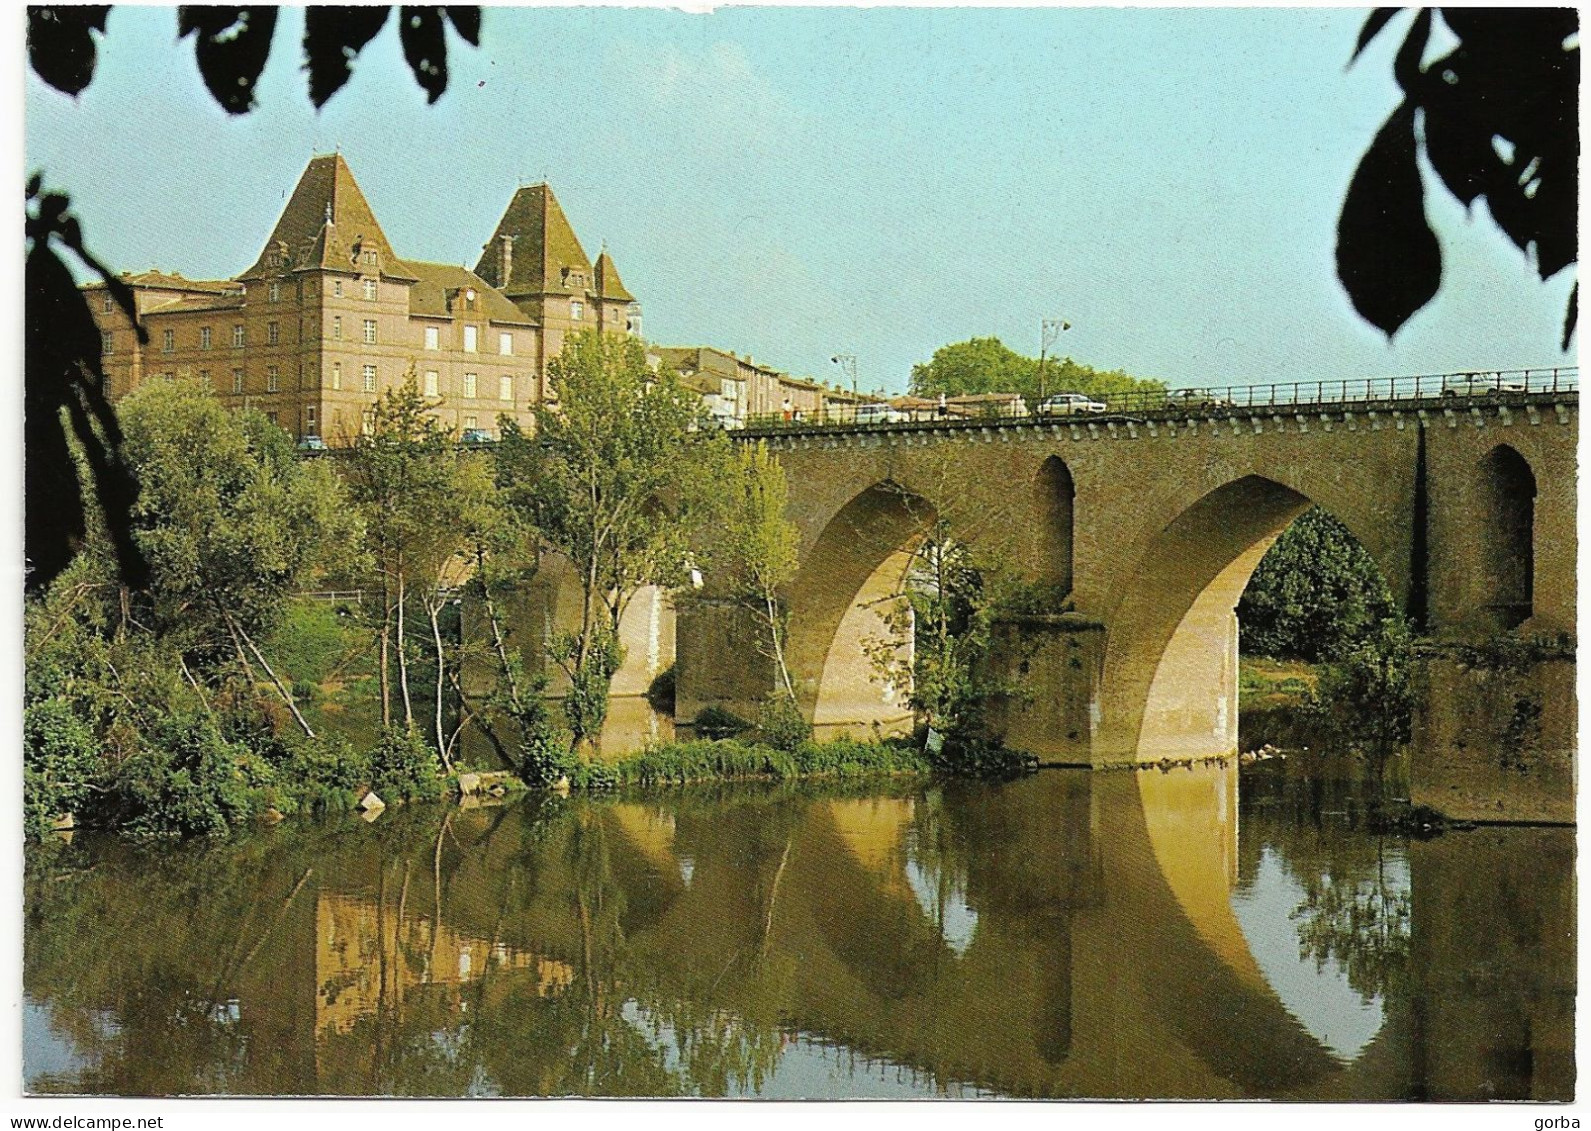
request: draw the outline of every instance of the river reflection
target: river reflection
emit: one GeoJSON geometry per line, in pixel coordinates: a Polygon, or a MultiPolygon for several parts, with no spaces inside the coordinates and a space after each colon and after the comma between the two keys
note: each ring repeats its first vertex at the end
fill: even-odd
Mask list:
{"type": "Polygon", "coordinates": [[[1573,830],[1480,829],[1413,844],[1356,828],[1346,785],[1329,794],[1278,773],[1239,780],[1233,768],[1133,773],[1046,772],[1017,782],[703,788],[639,797],[562,800],[536,797],[488,808],[407,807],[368,824],[284,825],[236,843],[145,847],[88,837],[28,857],[23,1076],[29,1092],[846,1097],[968,1096],[1386,1098],[1569,1098],[1573,1091],[1573,830]]]}

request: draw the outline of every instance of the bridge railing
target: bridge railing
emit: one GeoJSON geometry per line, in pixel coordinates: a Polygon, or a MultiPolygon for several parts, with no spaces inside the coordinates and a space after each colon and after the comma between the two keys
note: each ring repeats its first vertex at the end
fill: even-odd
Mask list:
{"type": "Polygon", "coordinates": [[[1408,403],[1429,400],[1438,403],[1484,403],[1523,395],[1578,393],[1578,367],[1473,371],[1386,378],[1365,378],[1124,392],[1098,395],[1090,399],[1099,407],[1058,411],[1021,402],[971,407],[964,404],[923,405],[897,409],[886,404],[832,405],[819,410],[792,410],[746,417],[743,428],[764,433],[788,430],[879,428],[927,422],[975,424],[1025,419],[1099,415],[1174,415],[1185,412],[1204,416],[1255,411],[1337,405],[1408,403]]]}

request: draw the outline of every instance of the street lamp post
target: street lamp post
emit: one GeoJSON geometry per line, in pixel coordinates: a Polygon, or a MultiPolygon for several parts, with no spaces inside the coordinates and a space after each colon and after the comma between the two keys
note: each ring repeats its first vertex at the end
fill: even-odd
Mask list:
{"type": "Polygon", "coordinates": [[[1038,371],[1039,398],[1041,402],[1046,396],[1045,379],[1045,368],[1048,350],[1054,344],[1060,333],[1070,328],[1070,324],[1058,318],[1041,320],[1041,350],[1038,371]]]}
{"type": "Polygon", "coordinates": [[[853,396],[852,405],[853,415],[859,400],[857,373],[857,360],[854,354],[838,354],[830,358],[832,363],[839,367],[843,374],[848,375],[853,396]]]}

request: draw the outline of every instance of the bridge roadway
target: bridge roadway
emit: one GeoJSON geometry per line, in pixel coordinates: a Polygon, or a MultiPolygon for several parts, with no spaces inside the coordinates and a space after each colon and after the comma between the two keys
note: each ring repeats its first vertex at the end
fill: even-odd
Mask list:
{"type": "MultiPolygon", "coordinates": [[[[990,700],[990,718],[1008,742],[1055,764],[1103,765],[1233,753],[1237,740],[1237,601],[1264,552],[1297,515],[1317,503],[1341,520],[1375,559],[1397,600],[1420,628],[1430,659],[1417,714],[1414,799],[1457,817],[1573,821],[1577,373],[1551,371],[1266,387],[1263,395],[1224,389],[1199,411],[1162,406],[1086,417],[910,421],[862,426],[782,419],[738,434],[770,445],[788,476],[790,516],[800,530],[800,570],[785,590],[791,628],[788,655],[803,709],[814,723],[870,731],[908,725],[901,691],[880,680],[872,658],[891,633],[883,618],[922,542],[936,526],[1029,587],[1031,612],[998,625],[994,667],[1016,691],[990,700]],[[1510,650],[1527,668],[1474,661],[1510,650]]],[[[688,720],[708,704],[752,713],[775,680],[748,616],[727,599],[716,602],[709,599],[680,612],[677,625],[677,717],[688,720]]]]}

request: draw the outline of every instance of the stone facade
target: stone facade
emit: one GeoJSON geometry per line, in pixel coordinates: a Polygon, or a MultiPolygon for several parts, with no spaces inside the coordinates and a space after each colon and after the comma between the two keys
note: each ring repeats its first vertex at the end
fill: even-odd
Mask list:
{"type": "Polygon", "coordinates": [[[714,416],[727,427],[743,427],[750,419],[790,414],[790,418],[814,419],[870,398],[786,373],[731,352],[711,347],[660,347],[655,351],[658,357],[676,370],[687,387],[699,393],[714,416]]]}
{"type": "Polygon", "coordinates": [[[474,269],[405,259],[396,254],[340,153],[312,158],[255,263],[231,280],[193,280],[157,271],[124,275],[150,339],[143,346],[102,283],[85,287],[105,343],[105,365],[112,398],[123,396],[153,376],[195,378],[210,385],[227,406],[259,408],[296,438],[318,436],[334,446],[352,440],[379,394],[402,384],[410,373],[445,424],[461,432],[475,428],[495,435],[501,414],[528,424],[532,405],[549,397],[545,368],[568,334],[583,329],[638,334],[639,309],[605,250],[592,264],[548,185],[519,187],[474,269]]]}

